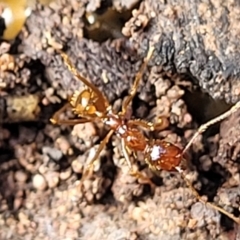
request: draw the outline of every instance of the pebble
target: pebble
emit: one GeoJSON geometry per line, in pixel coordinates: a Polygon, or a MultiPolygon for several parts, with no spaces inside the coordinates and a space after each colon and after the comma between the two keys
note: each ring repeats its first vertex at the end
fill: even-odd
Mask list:
{"type": "Polygon", "coordinates": [[[73,136],[76,136],[81,139],[84,139],[84,141],[89,140],[92,136],[96,136],[97,134],[96,130],[93,123],[86,123],[84,124],[78,124],[74,126],[72,133],[73,136]]]}
{"type": "Polygon", "coordinates": [[[59,137],[56,141],[57,144],[62,153],[66,155],[67,154],[68,154],[70,147],[70,145],[68,141],[63,137],[59,137]]]}
{"type": "Polygon", "coordinates": [[[45,177],[49,188],[53,188],[57,186],[59,182],[59,172],[49,172],[45,174],[45,177]]]}
{"type": "Polygon", "coordinates": [[[57,210],[60,216],[62,216],[66,214],[67,212],[67,207],[64,205],[62,205],[58,207],[57,210]]]}
{"type": "Polygon", "coordinates": [[[66,234],[65,234],[68,227],[68,223],[65,222],[65,224],[63,221],[59,227],[59,232],[60,236],[66,236],[66,234]]]}
{"type": "Polygon", "coordinates": [[[17,231],[19,235],[24,235],[26,233],[26,229],[23,224],[19,222],[17,225],[17,231]]]}
{"type": "Polygon", "coordinates": [[[46,146],[45,145],[42,149],[42,152],[45,154],[49,155],[53,160],[58,161],[62,158],[63,154],[59,149],[46,146]]]}
{"type": "Polygon", "coordinates": [[[142,215],[143,209],[139,207],[135,207],[132,212],[132,217],[135,221],[136,220],[142,219],[142,215]]]}
{"type": "Polygon", "coordinates": [[[27,215],[25,213],[21,212],[19,212],[18,216],[19,220],[23,225],[27,226],[31,223],[30,222],[27,215]]]}
{"type": "Polygon", "coordinates": [[[22,197],[18,197],[14,199],[14,205],[13,203],[14,207],[14,210],[16,210],[20,209],[21,205],[22,207],[23,202],[23,198],[22,197]]]}
{"type": "Polygon", "coordinates": [[[22,183],[26,182],[26,181],[28,177],[26,173],[24,171],[20,170],[16,172],[15,175],[15,180],[18,182],[22,182],[22,183]]]}
{"type": "Polygon", "coordinates": [[[33,181],[33,187],[37,189],[38,190],[42,190],[46,189],[47,185],[47,183],[44,177],[40,174],[36,174],[33,178],[32,183],[33,181]]]}
{"type": "Polygon", "coordinates": [[[83,171],[83,164],[81,162],[80,163],[78,159],[77,159],[73,161],[71,165],[74,172],[77,173],[82,173],[83,171]]]}
{"type": "Polygon", "coordinates": [[[36,205],[32,202],[26,202],[25,205],[26,209],[30,210],[34,208],[35,206],[36,205]]]}
{"type": "Polygon", "coordinates": [[[66,169],[66,170],[61,172],[60,175],[60,179],[62,180],[66,180],[70,177],[72,172],[71,168],[70,168],[66,169]]]}

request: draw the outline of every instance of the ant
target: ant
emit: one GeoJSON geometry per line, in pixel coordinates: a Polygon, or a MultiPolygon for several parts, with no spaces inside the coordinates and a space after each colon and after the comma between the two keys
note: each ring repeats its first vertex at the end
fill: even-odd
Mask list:
{"type": "Polygon", "coordinates": [[[141,119],[127,119],[127,109],[136,94],[138,87],[144,71],[154,51],[154,46],[150,45],[146,56],[140,69],[136,75],[129,94],[124,102],[123,101],[121,112],[117,113],[113,111],[112,107],[103,93],[99,89],[80,74],[70,61],[68,55],[56,49],[60,54],[69,70],[78,80],[84,83],[86,87],[82,92],[76,91],[72,96],[69,102],[64,105],[61,109],[56,112],[50,120],[54,124],[63,124],[72,125],[89,122],[98,121],[102,121],[110,130],[101,142],[99,147],[87,168],[88,170],[93,168],[95,162],[98,158],[100,153],[108,142],[111,136],[115,133],[120,139],[123,153],[129,168],[129,173],[139,179],[152,184],[151,180],[144,176],[141,172],[133,170],[132,164],[128,153],[133,152],[135,156],[136,152],[141,152],[144,156],[144,158],[150,169],[157,171],[162,170],[179,172],[184,180],[198,200],[203,203],[224,214],[240,225],[240,219],[236,217],[222,208],[210,202],[206,201],[200,196],[191,183],[186,177],[183,170],[183,162],[187,160],[184,156],[186,152],[190,147],[196,138],[212,125],[224,119],[229,116],[240,108],[240,101],[235,104],[232,108],[224,113],[200,126],[183,150],[172,143],[157,139],[147,139],[139,129],[140,128],[151,131],[165,129],[168,125],[168,119],[163,117],[156,123],[149,122],[141,119]],[[75,119],[60,119],[60,114],[70,107],[77,118],[75,119]]]}

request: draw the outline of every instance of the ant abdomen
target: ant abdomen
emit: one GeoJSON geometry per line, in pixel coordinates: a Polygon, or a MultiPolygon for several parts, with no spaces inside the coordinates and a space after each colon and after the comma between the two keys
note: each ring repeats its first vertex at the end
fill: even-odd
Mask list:
{"type": "Polygon", "coordinates": [[[153,170],[157,170],[157,171],[161,170],[172,171],[176,171],[176,167],[180,166],[183,159],[182,154],[182,150],[178,147],[168,142],[156,139],[149,142],[147,147],[145,151],[145,160],[153,170]]]}

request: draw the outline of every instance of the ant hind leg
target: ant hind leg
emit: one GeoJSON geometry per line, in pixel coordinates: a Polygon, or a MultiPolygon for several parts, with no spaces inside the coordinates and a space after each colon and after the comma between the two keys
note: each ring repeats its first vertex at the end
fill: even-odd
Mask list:
{"type": "Polygon", "coordinates": [[[156,130],[160,131],[165,129],[169,126],[169,122],[167,118],[165,117],[160,117],[156,123],[149,122],[141,119],[139,119],[129,120],[128,124],[130,125],[128,126],[138,126],[146,129],[150,131],[156,131],[156,130]]]}
{"type": "Polygon", "coordinates": [[[155,186],[155,185],[151,180],[151,179],[143,175],[140,171],[134,170],[131,162],[129,157],[129,153],[128,153],[126,145],[124,139],[121,139],[121,142],[123,154],[128,165],[129,169],[129,174],[139,180],[141,180],[141,182],[145,184],[149,184],[150,185],[153,190],[155,186]]]}

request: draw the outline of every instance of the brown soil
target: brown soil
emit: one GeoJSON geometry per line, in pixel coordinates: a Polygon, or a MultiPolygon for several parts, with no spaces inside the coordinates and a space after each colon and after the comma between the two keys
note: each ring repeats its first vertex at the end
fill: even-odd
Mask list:
{"type": "MultiPolygon", "coordinates": [[[[50,117],[63,105],[74,91],[83,89],[83,85],[70,74],[61,58],[48,43],[54,44],[58,48],[63,48],[81,74],[90,80],[103,91],[115,109],[119,108],[129,89],[147,51],[149,39],[154,40],[157,49],[149,64],[132,105],[132,115],[136,118],[141,118],[153,121],[158,116],[167,116],[171,124],[166,130],[154,133],[151,137],[165,139],[184,147],[200,124],[226,110],[228,106],[224,102],[212,100],[206,93],[216,99],[222,99],[233,103],[239,100],[238,82],[239,68],[237,60],[239,53],[237,46],[239,36],[235,21],[240,6],[218,6],[215,0],[210,7],[204,3],[196,4],[193,12],[192,1],[187,4],[172,1],[165,5],[164,1],[146,0],[140,4],[135,1],[106,1],[106,6],[100,1],[68,1],[62,0],[47,6],[37,5],[18,38],[10,43],[3,40],[0,44],[0,118],[2,122],[0,132],[0,239],[125,239],[129,240],[180,239],[239,239],[239,227],[226,217],[198,202],[179,174],[163,171],[156,173],[151,172],[145,164],[140,153],[137,160],[133,159],[135,168],[140,170],[156,183],[156,187],[152,189],[129,175],[127,165],[121,151],[120,139],[114,136],[102,152],[94,170],[90,177],[81,182],[82,174],[97,147],[107,132],[100,123],[90,123],[73,127],[52,125],[49,121],[50,117]],[[219,21],[223,22],[229,18],[228,24],[225,29],[219,21]],[[96,18],[94,25],[90,25],[88,19],[96,18]],[[111,5],[118,10],[106,10],[111,5]],[[199,20],[194,21],[192,16],[198,16],[199,20]],[[129,15],[134,8],[133,15],[129,15]]],[[[212,128],[197,139],[188,153],[189,157],[188,172],[191,180],[200,194],[231,212],[239,216],[239,113],[236,113],[221,124],[212,128]]],[[[66,118],[71,115],[70,111],[65,114],[66,118]]]]}

